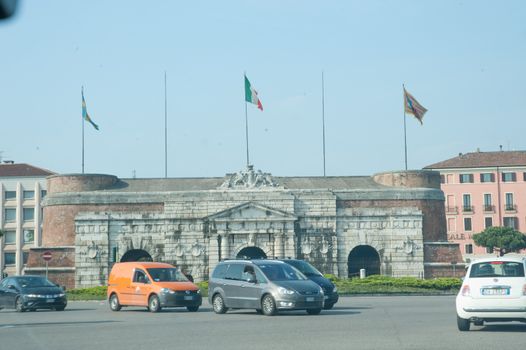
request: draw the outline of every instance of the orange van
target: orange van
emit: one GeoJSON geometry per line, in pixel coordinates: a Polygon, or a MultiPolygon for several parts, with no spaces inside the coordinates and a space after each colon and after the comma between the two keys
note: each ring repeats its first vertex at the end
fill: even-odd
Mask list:
{"type": "Polygon", "coordinates": [[[185,275],[172,265],[164,263],[148,262],[125,262],[114,264],[109,277],[107,295],[111,310],[118,311],[124,306],[145,306],[152,312],[158,312],[164,307],[184,307],[193,312],[197,311],[202,303],[202,297],[198,286],[188,280],[185,275]]]}

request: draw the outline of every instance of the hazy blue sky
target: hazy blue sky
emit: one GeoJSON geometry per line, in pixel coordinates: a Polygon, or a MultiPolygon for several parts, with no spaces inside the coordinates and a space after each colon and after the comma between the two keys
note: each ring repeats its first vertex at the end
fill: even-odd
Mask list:
{"type": "Polygon", "coordinates": [[[114,174],[123,177],[159,177],[164,177],[164,70],[168,76],[169,157],[168,172],[169,177],[219,176],[245,168],[245,139],[243,70],[259,93],[265,112],[248,105],[251,161],[256,168],[280,176],[322,175],[321,71],[325,71],[326,155],[327,175],[367,175],[383,171],[404,169],[402,83],[428,110],[422,127],[412,116],[407,117],[409,168],[415,169],[474,150],[526,149],[526,1],[138,1],[22,0],[16,18],[0,23],[0,150],[6,159],[29,163],[62,173],[81,172],[81,88],[83,84],[89,113],[101,130],[97,132],[88,124],[85,130],[85,172],[114,174]]]}

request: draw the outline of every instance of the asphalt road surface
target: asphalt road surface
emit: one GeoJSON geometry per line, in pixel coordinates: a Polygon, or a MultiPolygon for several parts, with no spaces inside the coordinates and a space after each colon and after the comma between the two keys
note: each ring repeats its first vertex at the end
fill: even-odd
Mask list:
{"type": "Polygon", "coordinates": [[[0,350],[77,349],[120,350],[145,349],[149,350],[180,349],[272,349],[316,350],[339,349],[518,349],[524,348],[526,324],[520,323],[494,324],[473,328],[469,333],[457,331],[453,296],[423,296],[397,297],[343,297],[333,310],[323,311],[319,316],[310,316],[303,311],[287,312],[271,317],[260,315],[251,310],[230,311],[223,315],[215,315],[206,301],[198,312],[192,313],[180,308],[164,310],[155,315],[142,308],[128,308],[112,313],[105,302],[70,302],[65,312],[43,311],[19,313],[9,310],[0,310],[0,350]]]}

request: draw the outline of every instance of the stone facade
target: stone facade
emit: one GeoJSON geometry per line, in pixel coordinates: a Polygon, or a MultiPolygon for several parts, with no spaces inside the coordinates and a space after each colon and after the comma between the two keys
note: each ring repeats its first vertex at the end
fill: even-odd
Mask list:
{"type": "MultiPolygon", "coordinates": [[[[378,174],[372,177],[337,177],[275,178],[250,167],[244,171],[221,178],[195,179],[120,179],[107,175],[61,175],[48,178],[48,195],[44,203],[44,245],[49,249],[66,246],[74,251],[74,263],[64,268],[63,273],[73,278],[75,287],[85,287],[105,284],[113,262],[126,261],[139,252],[152,260],[172,263],[199,280],[206,280],[220,259],[255,253],[268,257],[307,259],[323,272],[345,277],[352,275],[355,267],[362,263],[385,275],[427,277],[438,275],[451,275],[451,261],[461,261],[458,246],[447,242],[443,194],[440,190],[438,173],[428,171],[378,174]],[[371,257],[359,253],[363,246],[373,252],[371,257]]],[[[34,260],[28,270],[38,271],[38,261],[34,260]]]]}

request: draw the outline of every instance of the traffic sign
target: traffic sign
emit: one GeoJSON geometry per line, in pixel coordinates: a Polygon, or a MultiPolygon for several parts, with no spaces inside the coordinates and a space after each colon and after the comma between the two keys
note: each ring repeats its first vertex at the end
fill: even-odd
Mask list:
{"type": "Polygon", "coordinates": [[[46,262],[51,260],[52,258],[52,252],[50,251],[47,251],[43,252],[41,256],[42,256],[42,257],[46,262]]]}

